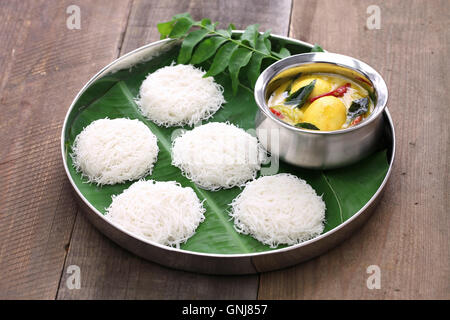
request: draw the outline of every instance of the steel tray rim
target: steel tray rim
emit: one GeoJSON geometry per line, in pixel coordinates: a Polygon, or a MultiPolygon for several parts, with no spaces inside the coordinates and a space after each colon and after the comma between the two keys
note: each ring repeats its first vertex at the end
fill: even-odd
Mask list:
{"type": "MultiPolygon", "coordinates": [[[[98,219],[107,226],[112,228],[126,236],[135,244],[152,246],[167,252],[171,252],[188,256],[216,258],[222,261],[233,259],[245,258],[246,259],[292,252],[304,247],[307,247],[329,237],[350,225],[367,211],[367,209],[373,205],[382,193],[391,175],[394,161],[396,148],[395,139],[395,130],[391,116],[387,107],[383,112],[387,121],[386,126],[388,126],[392,133],[392,147],[388,170],[385,177],[379,188],[367,203],[357,212],[351,217],[336,227],[314,238],[292,246],[268,251],[251,253],[235,254],[206,253],[190,251],[165,246],[143,238],[128,231],[110,221],[85,198],[77,187],[70,174],[66,157],[65,134],[67,129],[69,117],[74,108],[75,104],[84,92],[89,88],[92,83],[100,78],[104,75],[116,65],[126,59],[144,50],[172,42],[176,42],[176,40],[168,39],[163,39],[140,47],[116,59],[103,68],[92,77],[80,90],[73,100],[66,114],[61,131],[61,152],[64,169],[72,187],[77,197],[88,210],[84,210],[88,215],[89,220],[93,222],[91,218],[97,218],[95,225],[99,228],[98,219]]],[[[214,270],[203,270],[202,267],[188,267],[168,265],[167,266],[185,270],[216,274],[246,274],[254,272],[214,272],[214,270]]],[[[272,37],[309,47],[314,46],[306,42],[278,35],[272,35],[272,37]]],[[[147,259],[158,263],[157,259],[140,254],[135,252],[137,254],[147,259]]],[[[122,242],[121,245],[134,252],[132,247],[122,242]]],[[[114,241],[118,243],[117,239],[112,239],[111,234],[106,235],[114,241]]],[[[313,258],[323,252],[308,257],[313,258]]],[[[327,249],[330,249],[342,241],[339,242],[327,249]]],[[[241,33],[244,32],[240,30],[235,33],[241,33]]],[[[303,259],[297,262],[303,261],[308,259],[303,259]]],[[[273,269],[263,270],[264,271],[274,270],[273,269]]],[[[255,270],[255,273],[261,271],[255,270]]]]}

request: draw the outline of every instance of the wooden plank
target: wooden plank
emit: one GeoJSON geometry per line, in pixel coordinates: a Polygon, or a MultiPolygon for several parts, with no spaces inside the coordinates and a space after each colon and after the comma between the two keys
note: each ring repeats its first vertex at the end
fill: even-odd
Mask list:
{"type": "Polygon", "coordinates": [[[241,29],[245,28],[249,25],[256,23],[260,25],[260,30],[272,29],[272,33],[283,35],[287,35],[289,26],[290,13],[291,7],[291,0],[274,1],[266,0],[248,0],[244,1],[236,0],[227,1],[209,0],[198,1],[194,0],[182,0],[150,1],[136,0],[126,33],[122,49],[122,54],[153,41],[159,40],[159,34],[156,27],[157,22],[169,21],[173,15],[180,13],[187,12],[191,13],[194,19],[210,18],[213,21],[220,21],[220,27],[226,28],[229,23],[234,23],[236,27],[241,29]]]}
{"type": "Polygon", "coordinates": [[[0,102],[2,111],[0,117],[0,233],[0,299],[55,299],[77,209],[71,193],[71,188],[63,170],[60,152],[60,132],[64,116],[75,94],[93,73],[118,55],[121,36],[130,7],[126,1],[76,1],[81,10],[81,30],[69,30],[66,26],[66,8],[73,3],[69,1],[52,2],[43,1],[2,1],[0,5],[0,41],[2,48],[0,55],[0,102]]]}
{"type": "MultiPolygon", "coordinates": [[[[69,290],[66,285],[67,275],[63,275],[57,299],[231,299],[253,299],[257,298],[258,276],[208,276],[169,269],[141,259],[117,246],[97,232],[91,224],[87,223],[83,216],[77,216],[65,269],[70,265],[78,265],[81,271],[81,290],[69,290]]],[[[189,11],[195,19],[208,18],[226,23],[234,22],[238,27],[244,27],[250,24],[259,23],[265,28],[271,28],[276,33],[287,34],[290,11],[290,1],[242,1],[238,0],[228,1],[155,1],[134,1],[131,14],[121,50],[122,54],[148,43],[159,39],[156,27],[157,22],[170,20],[174,14],[189,11]]]]}
{"type": "Polygon", "coordinates": [[[81,281],[81,286],[80,290],[70,289],[66,284],[69,274],[63,274],[57,299],[209,299],[233,299],[256,298],[257,277],[244,277],[209,276],[174,270],[147,261],[121,248],[97,231],[83,215],[78,215],[64,271],[71,265],[76,265],[80,267],[81,281]]]}
{"type": "Polygon", "coordinates": [[[383,75],[390,90],[389,109],[393,117],[396,129],[398,149],[393,173],[382,202],[369,222],[356,234],[343,244],[323,256],[289,269],[261,275],[259,299],[412,299],[449,298],[449,226],[448,211],[449,117],[447,95],[450,71],[448,63],[450,15],[447,1],[322,1],[295,0],[293,8],[290,36],[323,45],[329,51],[350,55],[369,63],[383,75]],[[366,25],[367,7],[375,3],[381,8],[381,30],[369,30],[366,25]],[[365,269],[370,265],[378,265],[381,270],[381,289],[369,290],[366,285],[367,274],[365,269]]]}

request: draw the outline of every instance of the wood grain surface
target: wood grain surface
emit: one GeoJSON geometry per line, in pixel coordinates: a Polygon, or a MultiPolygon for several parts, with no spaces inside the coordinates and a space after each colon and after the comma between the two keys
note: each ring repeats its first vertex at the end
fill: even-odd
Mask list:
{"type": "Polygon", "coordinates": [[[450,14],[447,1],[298,0],[164,1],[123,0],[73,1],[17,1],[0,1],[0,138],[0,299],[317,299],[409,299],[450,298],[449,241],[449,126],[448,100],[445,95],[450,79],[447,59],[450,33],[450,14]],[[188,11],[197,19],[206,17],[225,23],[234,22],[239,29],[255,22],[274,33],[320,44],[329,51],[350,55],[367,62],[384,76],[390,91],[389,106],[396,128],[397,152],[394,170],[381,204],[366,225],[346,242],[320,257],[288,269],[251,276],[209,276],[172,270],[144,260],[119,247],[96,230],[85,218],[75,203],[62,165],[59,140],[64,115],[77,92],[99,69],[119,56],[159,38],[155,23],[167,20],[174,14],[188,11]],[[81,290],[69,290],[66,285],[67,267],[75,264],[81,268],[81,290]],[[81,8],[81,30],[68,30],[66,8],[73,3],[81,8]],[[367,7],[377,4],[381,11],[381,29],[369,30],[366,25],[367,7]],[[381,269],[381,290],[368,290],[366,268],[375,264],[381,269]]]}
{"type": "Polygon", "coordinates": [[[121,33],[125,26],[129,4],[124,1],[78,1],[82,14],[82,32],[66,29],[66,8],[73,2],[49,1],[0,1],[1,74],[0,95],[1,111],[0,136],[0,299],[13,298],[54,299],[58,290],[67,249],[71,236],[77,210],[61,161],[60,142],[61,127],[66,112],[74,96],[92,74],[117,56],[121,33]]]}

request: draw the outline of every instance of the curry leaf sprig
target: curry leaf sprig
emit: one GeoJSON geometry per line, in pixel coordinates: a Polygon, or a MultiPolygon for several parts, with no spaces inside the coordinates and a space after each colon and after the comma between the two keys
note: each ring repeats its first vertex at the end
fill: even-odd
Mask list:
{"type": "Polygon", "coordinates": [[[189,63],[194,64],[199,64],[214,56],[212,63],[204,77],[214,76],[228,69],[232,82],[232,88],[234,93],[236,93],[239,85],[239,73],[243,67],[247,66],[247,77],[252,87],[253,87],[260,73],[261,66],[263,59],[271,59],[275,61],[279,60],[290,55],[289,50],[283,47],[277,52],[273,51],[271,43],[269,39],[270,34],[270,30],[263,33],[258,32],[259,25],[255,24],[248,26],[240,36],[232,37],[232,32],[235,28],[233,24],[230,24],[227,29],[217,29],[218,22],[212,23],[210,19],[203,19],[200,21],[193,20],[189,13],[184,13],[173,16],[172,20],[167,22],[159,23],[157,27],[162,39],[169,37],[175,39],[183,39],[178,57],[177,62],[183,64],[189,63]]]}

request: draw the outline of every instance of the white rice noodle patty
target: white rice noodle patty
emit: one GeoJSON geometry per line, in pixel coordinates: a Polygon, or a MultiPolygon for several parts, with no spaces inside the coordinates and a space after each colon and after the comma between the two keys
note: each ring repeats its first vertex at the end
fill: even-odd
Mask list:
{"type": "Polygon", "coordinates": [[[138,120],[133,120],[122,118],[115,119],[103,119],[97,120],[88,125],[75,139],[71,154],[74,166],[78,172],[81,172],[83,176],[87,177],[89,181],[99,185],[120,183],[130,180],[135,180],[143,177],[151,173],[159,151],[156,137],[147,126],[138,120]]]}
{"type": "Polygon", "coordinates": [[[231,188],[237,186],[243,186],[247,181],[255,178],[258,170],[260,170],[262,163],[266,161],[267,157],[265,152],[257,139],[243,130],[231,124],[223,123],[213,122],[195,128],[186,132],[174,140],[172,148],[172,164],[180,168],[185,176],[201,187],[208,190],[217,190],[221,188],[231,188]]]}
{"type": "Polygon", "coordinates": [[[248,183],[240,195],[234,199],[231,204],[232,210],[229,215],[234,219],[235,228],[238,232],[251,235],[259,241],[272,247],[276,247],[280,244],[293,245],[318,236],[323,232],[326,206],[320,195],[319,197],[313,188],[303,180],[291,174],[282,173],[277,175],[261,177],[248,183]]]}
{"type": "Polygon", "coordinates": [[[178,247],[194,234],[197,227],[204,219],[204,214],[205,210],[202,203],[198,198],[195,192],[190,187],[182,188],[179,183],[173,181],[165,182],[145,181],[141,180],[134,183],[127,189],[117,196],[113,196],[111,205],[107,209],[106,216],[113,222],[121,226],[132,233],[163,245],[178,247]]]}
{"type": "Polygon", "coordinates": [[[201,120],[205,120],[211,117],[221,106],[225,101],[223,94],[223,89],[219,84],[215,83],[213,77],[209,77],[203,78],[205,72],[191,65],[183,65],[181,64],[164,67],[148,75],[140,87],[140,94],[136,101],[143,115],[157,124],[161,126],[170,126],[193,125],[201,120]]]}

